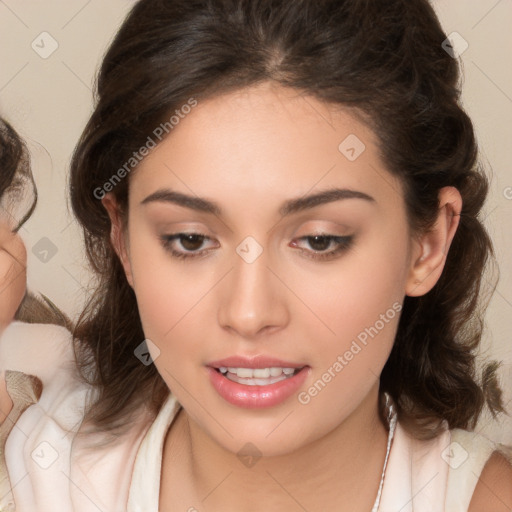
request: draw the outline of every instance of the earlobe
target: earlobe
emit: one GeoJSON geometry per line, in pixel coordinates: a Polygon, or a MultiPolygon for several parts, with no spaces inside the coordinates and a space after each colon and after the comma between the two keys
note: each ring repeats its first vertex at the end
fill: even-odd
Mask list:
{"type": "Polygon", "coordinates": [[[118,205],[114,197],[110,193],[105,195],[101,201],[107,212],[110,218],[111,224],[111,230],[110,237],[112,245],[121,262],[125,272],[126,277],[131,287],[133,288],[133,278],[131,270],[131,266],[129,256],[128,246],[121,216],[118,205]]]}
{"type": "Polygon", "coordinates": [[[439,207],[437,219],[431,229],[414,242],[414,248],[409,275],[406,285],[405,293],[409,296],[420,296],[429,292],[435,285],[439,279],[445,266],[447,255],[459,224],[462,207],[462,199],[458,190],[453,187],[443,187],[439,193],[439,207]]]}

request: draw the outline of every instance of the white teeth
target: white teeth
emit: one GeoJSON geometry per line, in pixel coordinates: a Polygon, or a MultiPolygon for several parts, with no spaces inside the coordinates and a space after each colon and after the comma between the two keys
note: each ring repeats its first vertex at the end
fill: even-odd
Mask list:
{"type": "MultiPolygon", "coordinates": [[[[284,377],[286,378],[293,375],[296,369],[297,368],[283,368],[279,367],[257,368],[227,367],[220,367],[219,371],[227,376],[235,375],[240,378],[245,379],[266,379],[280,377],[284,377]]],[[[265,380],[264,383],[268,383],[265,380]]]]}
{"type": "Polygon", "coordinates": [[[250,386],[263,386],[270,385],[283,380],[285,380],[290,377],[288,377],[283,374],[277,377],[271,377],[266,379],[258,378],[240,378],[237,374],[227,373],[226,376],[227,379],[238,383],[250,386]]]}
{"type": "Polygon", "coordinates": [[[245,378],[251,378],[254,376],[253,373],[253,369],[247,368],[237,368],[236,371],[236,375],[237,373],[238,377],[245,378]]]}
{"type": "MultiPolygon", "coordinates": [[[[270,377],[270,368],[265,368],[263,369],[253,369],[253,376],[256,378],[266,378],[270,377]]],[[[238,374],[239,376],[241,375],[239,374],[238,374]]]]}

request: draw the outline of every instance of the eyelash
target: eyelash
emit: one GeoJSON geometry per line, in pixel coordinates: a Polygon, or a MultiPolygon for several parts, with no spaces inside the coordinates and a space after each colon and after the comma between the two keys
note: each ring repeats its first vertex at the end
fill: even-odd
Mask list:
{"type": "MultiPolygon", "coordinates": [[[[329,241],[329,245],[333,242],[337,244],[337,248],[328,252],[320,252],[310,251],[303,249],[299,249],[301,253],[314,260],[325,261],[333,258],[339,254],[351,248],[353,242],[354,236],[340,236],[330,235],[326,233],[321,233],[299,237],[298,241],[319,238],[329,241]]],[[[200,258],[205,256],[210,250],[204,250],[200,252],[191,252],[189,253],[177,251],[171,247],[174,241],[183,237],[194,237],[205,240],[209,240],[209,237],[200,233],[192,233],[178,233],[171,235],[164,235],[160,237],[164,249],[170,252],[171,256],[180,259],[200,258]]]]}

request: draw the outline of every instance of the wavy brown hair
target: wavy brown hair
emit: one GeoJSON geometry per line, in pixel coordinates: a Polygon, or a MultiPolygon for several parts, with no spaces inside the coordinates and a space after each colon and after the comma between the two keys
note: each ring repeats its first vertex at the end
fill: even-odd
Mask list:
{"type": "MultiPolygon", "coordinates": [[[[144,337],[136,301],[110,240],[111,222],[100,200],[104,184],[147,140],[153,130],[192,97],[199,101],[267,81],[308,94],[332,106],[342,105],[354,108],[378,136],[381,156],[390,172],[402,179],[409,222],[415,235],[431,228],[438,212],[438,192],[444,186],[455,186],[464,199],[460,222],[441,277],[433,289],[422,297],[406,297],[394,346],[380,378],[380,391],[387,391],[396,402],[399,420],[417,439],[436,436],[444,419],[451,428],[473,429],[486,403],[493,415],[504,411],[496,374],[498,363],[490,362],[478,376],[476,354],[482,336],[484,312],[495,283],[484,293],[482,286],[487,263],[493,260],[492,244],[479,216],[488,191],[488,179],[479,162],[473,126],[460,104],[460,72],[458,62],[441,47],[446,37],[431,5],[425,0],[141,0],[134,5],[105,55],[98,77],[95,109],[76,148],[71,164],[70,195],[73,211],[82,227],[88,257],[97,278],[97,286],[74,331],[76,353],[84,379],[97,388],[98,394],[86,417],[99,429],[110,431],[127,429],[132,414],[146,404],[156,414],[170,391],[154,366],[143,366],[133,353],[144,337]]],[[[118,182],[112,191],[126,219],[130,176],[118,182]]]]}

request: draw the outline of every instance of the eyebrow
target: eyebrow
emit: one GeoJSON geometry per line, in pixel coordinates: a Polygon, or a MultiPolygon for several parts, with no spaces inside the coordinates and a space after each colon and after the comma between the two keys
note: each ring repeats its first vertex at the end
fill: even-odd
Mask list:
{"type": "MultiPolygon", "coordinates": [[[[361,199],[371,203],[376,203],[375,199],[371,196],[365,193],[359,191],[348,189],[332,188],[317,193],[286,200],[279,209],[279,214],[283,217],[321,205],[341,200],[352,199],[361,199]]],[[[209,200],[195,196],[191,196],[186,194],[168,189],[161,189],[147,196],[140,204],[145,205],[154,202],[160,202],[171,203],[194,210],[218,216],[222,216],[222,210],[218,204],[209,200]]]]}

